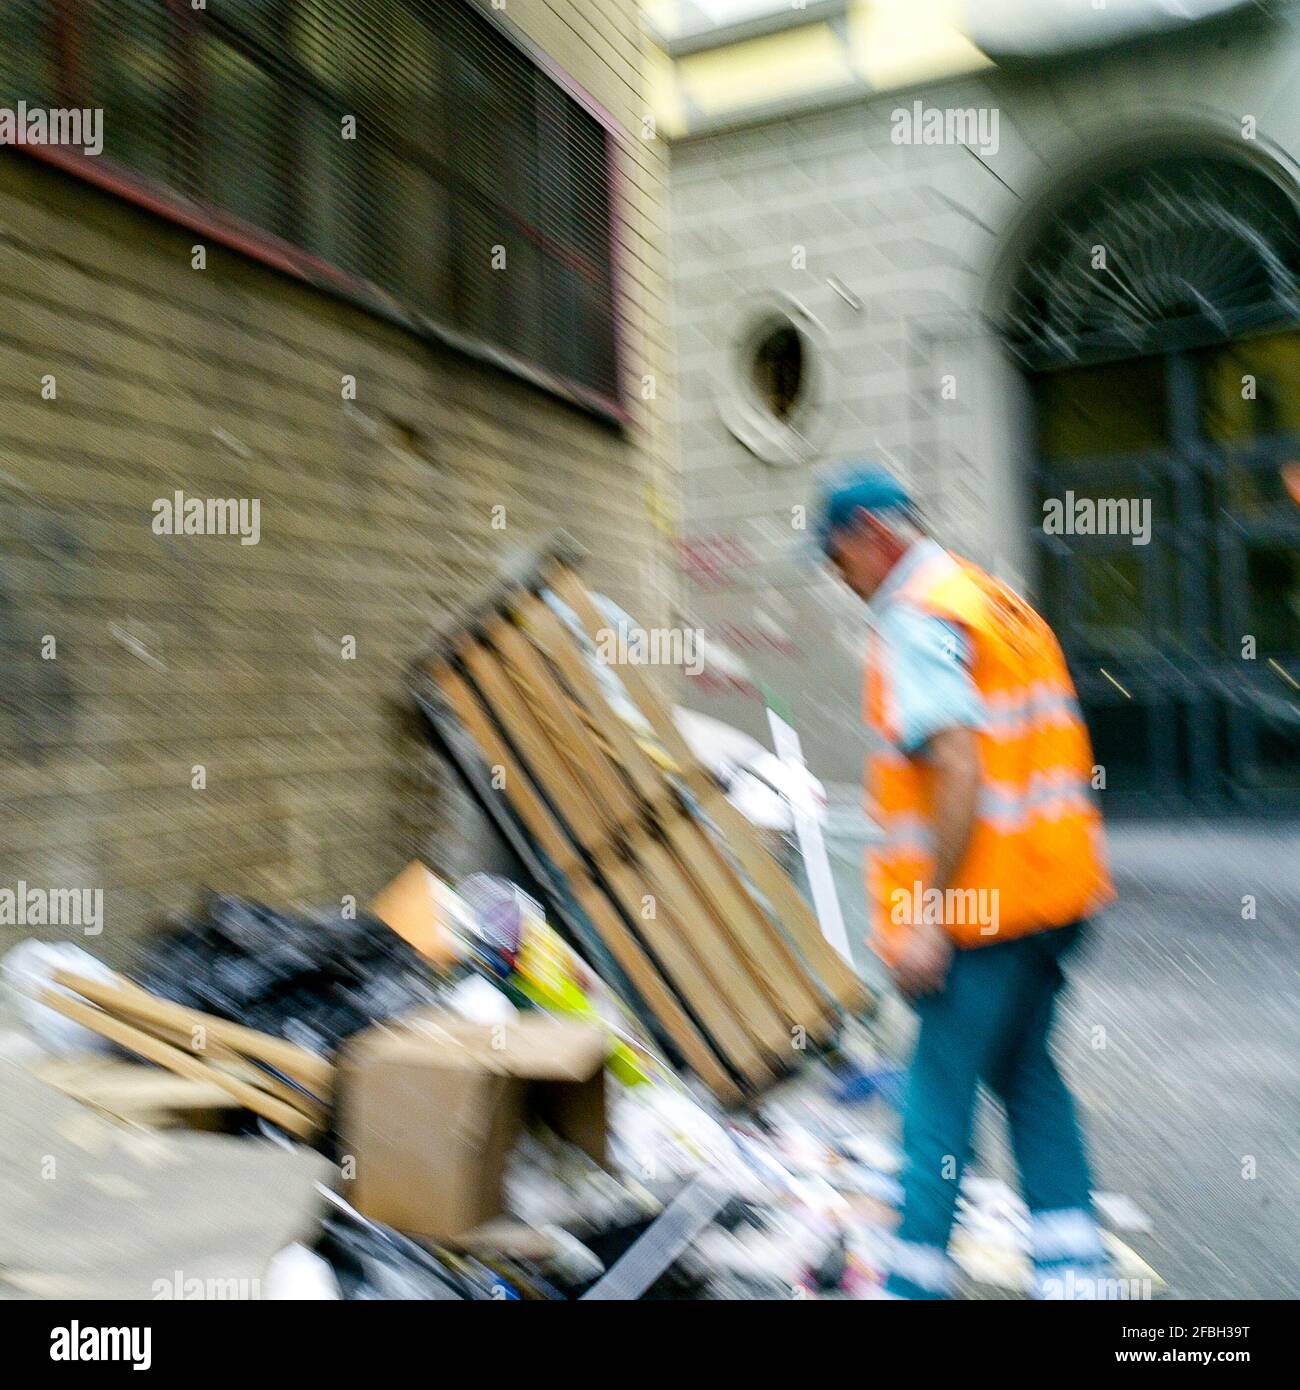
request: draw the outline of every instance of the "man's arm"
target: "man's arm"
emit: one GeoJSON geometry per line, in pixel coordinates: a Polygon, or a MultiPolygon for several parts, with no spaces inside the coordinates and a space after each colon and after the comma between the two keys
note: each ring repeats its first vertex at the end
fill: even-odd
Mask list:
{"type": "MultiPolygon", "coordinates": [[[[939,620],[905,624],[900,634],[897,692],[904,717],[904,751],[911,760],[925,764],[932,775],[934,866],[925,888],[944,892],[952,883],[969,846],[975,823],[980,777],[980,764],[976,731],[983,721],[983,708],[970,674],[970,646],[965,634],[939,620]]],[[[913,997],[941,989],[951,960],[953,941],[943,923],[913,923],[894,970],[896,983],[905,994],[913,997]]]]}
{"type": "MultiPolygon", "coordinates": [[[[965,855],[973,832],[980,776],[980,766],[975,732],[967,727],[956,726],[936,732],[913,758],[926,762],[933,772],[935,861],[932,877],[924,888],[946,891],[965,855]]],[[[894,970],[895,983],[905,995],[912,998],[941,990],[952,958],[953,940],[943,923],[923,921],[912,924],[894,970]]]]}

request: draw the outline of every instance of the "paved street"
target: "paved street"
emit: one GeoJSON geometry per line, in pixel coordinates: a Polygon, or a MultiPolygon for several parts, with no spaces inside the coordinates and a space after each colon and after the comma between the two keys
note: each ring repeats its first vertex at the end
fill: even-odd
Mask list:
{"type": "Polygon", "coordinates": [[[1300,935],[1300,830],[1233,827],[1140,827],[1112,826],[1112,855],[1122,900],[1099,931],[1090,956],[1079,962],[1059,1031],[1061,1054],[1089,1116],[1098,1186],[1128,1194],[1151,1215],[1154,1231],[1128,1238],[1181,1295],[1198,1298],[1294,1297],[1300,1289],[1300,935]],[[1256,897],[1257,920],[1242,920],[1242,898],[1256,897]],[[1094,1050],[1091,1032],[1105,1029],[1105,1046],[1094,1050]],[[1256,1176],[1242,1177],[1249,1156],[1256,1176]]]}
{"type": "MultiPolygon", "coordinates": [[[[1153,1231],[1123,1236],[1170,1284],[1170,1294],[1194,1298],[1296,1297],[1300,1286],[1300,831],[1232,825],[1120,825],[1109,826],[1109,841],[1120,901],[1094,933],[1088,950],[1074,963],[1057,1030],[1057,1051],[1086,1113],[1097,1187],[1131,1197],[1150,1216],[1153,1231]],[[1254,894],[1256,920],[1242,920],[1242,898],[1254,894]],[[1253,1156],[1255,1177],[1242,1176],[1253,1156]]],[[[984,1170],[1014,1180],[1000,1114],[985,1101],[978,1124],[978,1149],[984,1170]]],[[[836,864],[837,885],[853,922],[861,919],[861,889],[854,863],[862,847],[845,845],[836,864]]],[[[911,1013],[891,1002],[886,1039],[905,1057],[911,1013]]],[[[871,979],[883,983],[874,958],[854,950],[871,979]]]]}

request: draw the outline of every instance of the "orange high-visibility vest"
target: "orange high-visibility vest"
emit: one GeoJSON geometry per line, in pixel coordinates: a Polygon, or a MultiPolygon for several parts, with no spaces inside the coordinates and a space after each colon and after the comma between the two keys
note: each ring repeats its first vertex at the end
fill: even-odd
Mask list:
{"type": "Polygon", "coordinates": [[[874,947],[888,962],[895,960],[910,927],[918,921],[942,922],[960,947],[989,944],[1083,919],[1114,897],[1103,847],[1100,815],[1092,795],[1093,755],[1063,654],[1049,626],[1021,597],[979,568],[956,557],[944,557],[909,576],[895,598],[954,624],[971,639],[973,679],[986,708],[986,727],[977,734],[981,777],[972,841],[950,885],[933,885],[933,799],[931,770],[900,752],[886,652],[873,631],[864,688],[864,718],[881,737],[867,759],[867,809],[884,833],[867,853],[867,893],[875,930],[874,947]]]}

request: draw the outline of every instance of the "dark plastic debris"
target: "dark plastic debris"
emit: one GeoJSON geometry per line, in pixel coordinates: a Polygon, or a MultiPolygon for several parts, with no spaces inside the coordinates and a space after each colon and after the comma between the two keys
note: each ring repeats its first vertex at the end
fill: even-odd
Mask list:
{"type": "Polygon", "coordinates": [[[351,919],[338,912],[286,914],[241,897],[213,894],[197,917],[150,947],[135,977],[144,988],[162,997],[292,1041],[321,1055],[332,1056],[341,1042],[369,1024],[435,1002],[438,989],[431,968],[413,948],[378,919],[362,913],[351,919]]]}
{"type": "Polygon", "coordinates": [[[451,1269],[427,1250],[391,1228],[355,1215],[339,1213],[326,1216],[316,1251],[331,1264],[344,1300],[366,1301],[409,1300],[455,1301],[487,1300],[493,1295],[451,1269]]]}

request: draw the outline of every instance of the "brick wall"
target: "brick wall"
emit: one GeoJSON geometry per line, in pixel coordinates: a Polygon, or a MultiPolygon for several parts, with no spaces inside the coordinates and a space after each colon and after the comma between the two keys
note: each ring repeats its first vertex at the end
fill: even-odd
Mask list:
{"type": "MultiPolygon", "coordinates": [[[[451,608],[554,527],[565,526],[594,552],[592,579],[632,608],[653,609],[663,561],[646,498],[673,485],[658,400],[643,400],[642,377],[663,381],[662,146],[641,140],[640,41],[632,0],[510,4],[510,17],[612,113],[627,133],[620,156],[620,304],[630,428],[620,432],[509,376],[423,342],[373,316],[210,244],[205,271],[191,269],[191,248],[200,238],[7,150],[0,160],[0,887],[103,887],[106,929],[91,949],[112,960],[165,912],[189,907],[204,884],[289,903],[366,897],[416,851],[438,864],[456,861],[445,797],[404,694],[403,670],[451,608]],[[152,503],[179,489],[188,496],[259,498],[261,542],[243,547],[237,537],[154,535],[152,503]],[[357,378],[356,403],[343,401],[343,375],[357,378]],[[493,507],[505,506],[506,529],[492,529],[493,507]],[[57,396],[41,398],[47,374],[57,396]]],[[[68,932],[0,925],[0,941],[68,932]]]]}

